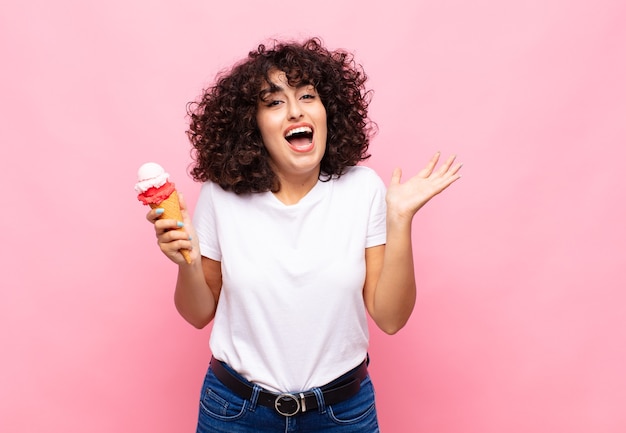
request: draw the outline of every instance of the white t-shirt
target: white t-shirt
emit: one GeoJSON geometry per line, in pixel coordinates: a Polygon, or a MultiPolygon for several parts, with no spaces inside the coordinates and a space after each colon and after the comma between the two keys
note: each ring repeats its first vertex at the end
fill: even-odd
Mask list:
{"type": "Polygon", "coordinates": [[[326,182],[319,181],[310,192],[295,205],[284,205],[271,192],[240,195],[222,190],[219,185],[209,182],[203,184],[194,215],[194,225],[198,234],[202,255],[221,262],[223,283],[210,340],[213,355],[231,366],[248,380],[274,392],[297,392],[325,384],[358,365],[366,357],[369,337],[367,320],[362,291],[365,277],[365,249],[386,243],[385,185],[374,171],[364,166],[355,166],[348,169],[342,177],[326,182]]]}

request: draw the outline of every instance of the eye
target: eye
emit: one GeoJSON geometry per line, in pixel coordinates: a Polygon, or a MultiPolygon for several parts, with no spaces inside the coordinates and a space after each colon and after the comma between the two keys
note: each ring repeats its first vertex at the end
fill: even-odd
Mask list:
{"type": "Polygon", "coordinates": [[[267,102],[264,104],[268,107],[272,107],[277,106],[283,101],[277,100],[271,100],[267,102]]]}
{"type": "Polygon", "coordinates": [[[318,97],[317,96],[314,92],[308,92],[304,94],[300,97],[300,99],[305,100],[312,100],[318,97]]]}
{"type": "Polygon", "coordinates": [[[304,100],[309,100],[316,99],[318,96],[317,92],[314,86],[310,85],[309,83],[298,88],[299,99],[304,100]]]}

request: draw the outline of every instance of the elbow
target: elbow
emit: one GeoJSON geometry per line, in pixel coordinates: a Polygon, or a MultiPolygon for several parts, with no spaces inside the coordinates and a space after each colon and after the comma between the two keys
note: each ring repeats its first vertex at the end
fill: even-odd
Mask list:
{"type": "Polygon", "coordinates": [[[390,335],[394,335],[400,331],[404,326],[404,324],[386,324],[384,325],[379,325],[379,327],[385,334],[390,335]]]}
{"type": "Polygon", "coordinates": [[[181,316],[190,324],[195,328],[199,330],[203,329],[211,322],[213,317],[211,316],[207,317],[203,316],[185,315],[181,313],[181,316]]]}
{"type": "Polygon", "coordinates": [[[385,334],[390,335],[395,335],[401,328],[402,327],[397,327],[391,328],[392,327],[388,328],[382,329],[385,334]]]}
{"type": "Polygon", "coordinates": [[[397,334],[408,322],[413,310],[414,302],[409,303],[411,304],[406,304],[404,309],[388,311],[380,311],[374,314],[370,314],[379,329],[386,334],[391,335],[397,334]]]}
{"type": "Polygon", "coordinates": [[[214,315],[200,312],[193,310],[190,311],[184,308],[176,302],[175,305],[178,312],[183,319],[190,324],[195,328],[200,330],[204,328],[212,321],[214,315]]]}
{"type": "Polygon", "coordinates": [[[398,318],[384,321],[376,321],[378,328],[386,334],[389,335],[394,335],[400,331],[406,324],[408,320],[408,317],[406,320],[398,318]]]}
{"type": "Polygon", "coordinates": [[[207,321],[191,321],[193,320],[186,319],[186,321],[199,330],[203,329],[211,322],[207,321]]]}

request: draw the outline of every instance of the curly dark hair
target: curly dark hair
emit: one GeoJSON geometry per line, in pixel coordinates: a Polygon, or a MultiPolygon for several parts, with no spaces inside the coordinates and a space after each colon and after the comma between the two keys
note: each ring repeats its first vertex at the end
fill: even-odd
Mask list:
{"type": "Polygon", "coordinates": [[[256,119],[257,108],[264,84],[271,83],[269,76],[275,70],[285,72],[289,84],[295,87],[309,84],[314,86],[326,110],[328,132],[326,150],[321,162],[320,179],[324,181],[341,176],[346,168],[370,157],[367,151],[376,127],[367,114],[372,92],[366,90],[364,84],[367,78],[361,66],[356,64],[352,55],[342,50],[330,51],[324,47],[319,38],[312,38],[300,43],[275,41],[273,49],[260,44],[256,50],[249,52],[248,57],[225,72],[219,73],[214,86],[204,90],[199,101],[189,103],[187,109],[190,119],[190,124],[187,134],[193,146],[192,155],[194,162],[190,171],[194,180],[203,182],[209,180],[218,184],[224,189],[238,194],[269,191],[276,192],[280,189],[280,183],[270,164],[270,157],[263,143],[256,119]]]}

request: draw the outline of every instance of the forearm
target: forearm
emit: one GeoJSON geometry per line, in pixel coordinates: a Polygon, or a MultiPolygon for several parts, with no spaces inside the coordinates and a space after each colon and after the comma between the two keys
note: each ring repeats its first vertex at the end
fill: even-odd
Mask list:
{"type": "Polygon", "coordinates": [[[416,288],[411,236],[411,219],[393,219],[388,216],[387,223],[387,242],[385,247],[381,271],[375,288],[373,304],[373,317],[378,326],[387,333],[392,334],[400,330],[407,322],[414,308],[416,297],[416,288]]]}
{"type": "Polygon", "coordinates": [[[205,327],[214,317],[217,301],[216,296],[209,286],[204,274],[202,265],[197,261],[190,265],[184,264],[180,265],[178,275],[175,292],[174,299],[176,307],[180,315],[188,322],[198,329],[205,327]]]}

